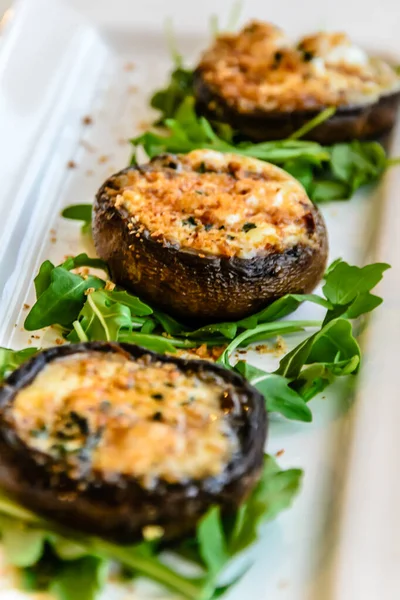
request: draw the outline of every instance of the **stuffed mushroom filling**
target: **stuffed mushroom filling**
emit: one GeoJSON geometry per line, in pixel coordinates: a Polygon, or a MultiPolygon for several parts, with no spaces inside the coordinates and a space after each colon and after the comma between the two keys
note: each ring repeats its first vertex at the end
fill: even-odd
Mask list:
{"type": "Polygon", "coordinates": [[[151,488],[160,479],[172,483],[218,476],[238,451],[238,440],[230,422],[235,411],[235,389],[217,375],[204,372],[183,371],[173,363],[152,361],[148,354],[133,360],[121,353],[102,353],[93,351],[56,359],[44,367],[30,384],[19,391],[7,411],[7,419],[21,440],[29,447],[54,459],[64,461],[70,478],[79,478],[88,469],[102,475],[103,480],[110,480],[122,474],[139,480],[144,487],[151,488]]]}
{"type": "Polygon", "coordinates": [[[302,187],[294,178],[275,166],[255,160],[232,154],[222,154],[209,150],[198,150],[183,156],[159,159],[140,169],[131,169],[123,176],[123,188],[119,190],[114,202],[116,207],[128,213],[132,235],[149,237],[158,242],[187,251],[230,257],[248,258],[271,251],[283,251],[299,244],[304,244],[313,247],[317,242],[311,202],[302,187]]]}
{"type": "Polygon", "coordinates": [[[259,110],[285,112],[320,109],[325,106],[361,106],[376,102],[379,98],[400,91],[400,77],[388,63],[376,57],[369,57],[364,50],[353,44],[345,33],[329,33],[323,32],[307,36],[294,45],[281,30],[271,24],[254,21],[236,34],[225,34],[218,36],[212,47],[205,52],[198,67],[203,81],[231,107],[242,113],[252,113],[259,110]]]}

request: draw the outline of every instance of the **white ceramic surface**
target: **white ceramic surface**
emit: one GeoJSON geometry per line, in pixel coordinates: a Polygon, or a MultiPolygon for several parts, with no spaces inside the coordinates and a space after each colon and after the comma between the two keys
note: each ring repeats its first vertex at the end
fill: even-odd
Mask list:
{"type": "MultiPolygon", "coordinates": [[[[34,303],[32,279],[45,257],[59,263],[65,255],[84,251],[78,225],[60,218],[60,208],[69,204],[91,201],[97,188],[108,175],[126,165],[131,151],[126,140],[136,134],[152,116],[146,104],[150,92],[166,79],[171,62],[163,38],[164,16],[175,17],[177,40],[185,56],[193,58],[206,39],[209,14],[216,10],[215,4],[208,0],[201,3],[121,0],[19,0],[11,28],[7,28],[0,50],[0,279],[0,345],[15,347],[48,344],[55,340],[48,331],[41,339],[34,339],[21,329],[26,312],[22,305],[34,303]],[[82,119],[89,114],[93,124],[84,126],[82,119]]],[[[331,259],[341,256],[356,265],[378,258],[394,265],[381,288],[386,301],[373,320],[366,343],[366,358],[361,381],[343,379],[312,403],[314,422],[306,425],[275,419],[271,422],[268,451],[285,450],[279,461],[284,467],[299,466],[305,470],[303,490],[292,508],[268,526],[256,552],[257,562],[243,580],[226,596],[227,600],[375,600],[400,599],[400,519],[398,510],[400,491],[397,455],[400,451],[396,369],[398,356],[396,334],[400,327],[399,214],[397,190],[400,184],[399,171],[393,171],[379,187],[362,192],[349,202],[331,204],[322,207],[330,233],[331,259]]],[[[343,27],[365,44],[400,55],[395,11],[391,2],[338,2],[329,4],[308,0],[301,3],[286,0],[270,5],[254,0],[246,3],[245,16],[270,18],[293,32],[318,27],[343,27]]],[[[109,587],[103,598],[168,599],[169,595],[139,581],[125,591],[109,587]]],[[[16,589],[7,569],[0,569],[0,600],[27,597],[16,589]]],[[[253,353],[248,358],[267,367],[277,359],[253,353]]],[[[318,318],[318,308],[306,306],[298,310],[299,316],[318,318]]],[[[224,0],[217,6],[225,19],[231,2],[224,0]]],[[[400,155],[400,133],[392,146],[400,155]]]]}

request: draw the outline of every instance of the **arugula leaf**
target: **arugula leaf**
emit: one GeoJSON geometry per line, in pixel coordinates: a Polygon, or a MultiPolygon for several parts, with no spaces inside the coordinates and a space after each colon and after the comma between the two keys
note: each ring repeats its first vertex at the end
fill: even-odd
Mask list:
{"type": "Polygon", "coordinates": [[[294,379],[299,376],[304,365],[315,363],[321,363],[332,364],[336,362],[351,359],[355,365],[353,372],[357,370],[360,358],[360,349],[358,344],[353,335],[351,323],[345,319],[341,318],[337,318],[328,322],[317,332],[307,338],[291,351],[282,358],[276,374],[281,375],[290,379],[294,379]]]}
{"type": "MultiPolygon", "coordinates": [[[[195,110],[195,100],[187,87],[179,94],[174,83],[168,91],[161,92],[161,96],[157,96],[158,107],[162,110],[164,115],[162,122],[167,131],[162,135],[150,130],[130,141],[134,147],[132,162],[136,164],[136,155],[138,147],[142,146],[150,159],[163,152],[186,153],[196,149],[208,148],[223,152],[232,152],[270,162],[281,166],[298,179],[314,202],[322,202],[348,199],[361,186],[372,182],[380,178],[386,168],[398,163],[398,160],[388,160],[384,149],[379,143],[354,141],[346,144],[336,144],[331,147],[324,147],[315,142],[296,139],[324,120],[330,117],[333,109],[328,108],[288,139],[255,143],[245,141],[235,142],[231,129],[218,123],[211,124],[203,117],[197,117],[195,110]]],[[[177,78],[181,78],[181,73],[177,69],[177,78]]]]}
{"type": "Polygon", "coordinates": [[[27,348],[17,351],[2,347],[0,347],[0,382],[6,377],[14,370],[24,363],[28,359],[38,352],[38,348],[32,347],[27,348]]]}
{"type": "Polygon", "coordinates": [[[301,138],[308,134],[311,130],[315,128],[322,123],[330,118],[334,115],[336,111],[336,107],[328,107],[322,111],[296,131],[290,135],[290,139],[296,140],[301,138]]]}
{"type": "Polygon", "coordinates": [[[278,513],[290,506],[300,487],[302,475],[302,471],[298,469],[281,470],[274,459],[266,454],[264,461],[264,468],[260,481],[245,504],[238,510],[231,535],[229,537],[228,547],[231,554],[236,554],[250,545],[257,539],[260,525],[265,522],[274,519],[278,513]]]}
{"type": "Polygon", "coordinates": [[[75,561],[71,561],[64,563],[50,585],[49,591],[55,595],[60,600],[96,600],[99,593],[105,585],[108,569],[108,564],[105,560],[93,556],[89,556],[75,561]]]}
{"type": "Polygon", "coordinates": [[[91,232],[92,212],[92,204],[78,204],[66,207],[61,213],[63,217],[67,219],[74,220],[83,221],[82,228],[82,233],[86,234],[91,232]]]}
{"type": "Polygon", "coordinates": [[[306,327],[312,327],[320,324],[319,322],[311,321],[283,321],[276,323],[264,323],[252,329],[246,330],[234,338],[225,349],[216,362],[221,363],[226,367],[230,368],[229,356],[237,347],[245,343],[249,339],[253,338],[259,334],[263,334],[263,339],[267,339],[283,333],[289,333],[301,331],[306,327]]]}
{"type": "Polygon", "coordinates": [[[125,333],[125,332],[119,336],[119,341],[138,345],[148,349],[149,350],[160,353],[164,353],[168,352],[172,353],[176,352],[176,346],[181,347],[185,347],[183,340],[175,340],[172,338],[151,334],[146,334],[137,332],[125,333]]]}
{"type": "Polygon", "coordinates": [[[65,208],[62,212],[62,216],[67,219],[83,221],[90,221],[92,216],[92,204],[77,204],[75,205],[71,205],[65,208]]]}
{"type": "Polygon", "coordinates": [[[352,266],[343,261],[339,260],[332,264],[325,275],[325,283],[323,287],[323,293],[331,304],[331,309],[326,312],[325,323],[340,316],[353,319],[371,311],[381,304],[382,300],[381,298],[370,293],[370,290],[373,289],[382,278],[384,273],[390,266],[384,263],[376,263],[362,267],[352,266]]]}
{"type": "Polygon", "coordinates": [[[93,276],[89,276],[85,279],[68,271],[62,267],[56,267],[51,271],[50,278],[50,285],[41,294],[31,309],[25,320],[24,326],[26,330],[31,331],[39,329],[51,325],[57,324],[68,327],[75,321],[86,299],[85,292],[90,288],[98,289],[104,287],[104,282],[98,278],[93,276]]]}
{"type": "Polygon", "coordinates": [[[386,154],[382,146],[374,142],[362,142],[355,140],[349,143],[345,143],[335,144],[331,150],[331,166],[334,176],[340,181],[344,182],[350,189],[350,193],[354,193],[356,189],[377,179],[381,176],[387,165],[386,154]]]}
{"type": "Polygon", "coordinates": [[[199,546],[199,552],[210,574],[214,575],[220,571],[226,564],[229,559],[229,554],[226,546],[226,542],[221,517],[220,507],[212,507],[200,521],[197,527],[197,538],[199,546]]]}
{"type": "Polygon", "coordinates": [[[18,567],[28,567],[37,563],[42,556],[46,539],[46,533],[38,529],[33,529],[21,521],[17,523],[14,519],[0,514],[0,523],[1,537],[7,562],[12,565],[18,567]]]}
{"type": "Polygon", "coordinates": [[[343,260],[332,265],[325,276],[325,283],[323,287],[323,292],[326,298],[334,305],[347,306],[362,295],[367,293],[379,283],[383,276],[383,272],[390,268],[390,265],[383,263],[374,263],[363,267],[351,266],[343,260]]]}
{"type": "Polygon", "coordinates": [[[166,88],[156,91],[151,98],[150,103],[151,107],[159,110],[161,114],[157,122],[157,123],[161,123],[165,121],[165,119],[174,117],[177,110],[185,98],[193,93],[193,72],[194,71],[177,66],[170,74],[170,80],[166,88]]]}
{"type": "Polygon", "coordinates": [[[347,185],[341,181],[331,180],[315,179],[310,185],[308,190],[310,198],[316,203],[328,202],[338,200],[347,200],[349,197],[349,190],[347,185]]]}
{"type": "Polygon", "coordinates": [[[112,302],[107,294],[102,289],[88,294],[84,305],[77,319],[80,326],[78,330],[74,321],[74,329],[68,337],[69,341],[79,341],[96,340],[117,341],[121,330],[132,331],[131,313],[129,308],[125,305],[118,302],[112,302]],[[82,330],[84,334],[85,339],[83,339],[82,330]]]}
{"type": "Polygon", "coordinates": [[[98,269],[105,271],[108,275],[109,272],[107,263],[101,259],[97,258],[90,258],[86,253],[82,253],[74,257],[67,258],[65,262],[58,266],[62,267],[67,270],[70,270],[82,267],[90,267],[98,269]]]}
{"type": "Polygon", "coordinates": [[[342,361],[337,360],[331,363],[315,363],[301,370],[299,376],[290,384],[295,391],[307,402],[320,393],[338,377],[352,374],[356,372],[360,361],[359,357],[356,353],[355,355],[342,361]]]}
{"type": "MultiPolygon", "coordinates": [[[[103,260],[96,258],[90,258],[86,253],[82,253],[74,257],[68,257],[59,267],[69,270],[82,267],[90,267],[103,270],[108,274],[108,265],[103,260]]],[[[35,290],[37,300],[42,294],[42,293],[48,289],[51,283],[51,276],[52,272],[56,267],[51,261],[47,260],[42,263],[37,276],[34,279],[35,290]]]]}
{"type": "Polygon", "coordinates": [[[37,300],[50,285],[51,283],[51,273],[55,269],[55,265],[51,261],[47,260],[42,263],[42,264],[37,275],[34,279],[34,283],[36,295],[37,300]]]}
{"type": "Polygon", "coordinates": [[[103,293],[108,296],[109,299],[115,302],[117,302],[129,308],[132,315],[141,317],[142,316],[147,316],[153,314],[153,309],[148,305],[141,301],[138,297],[128,293],[124,290],[121,291],[117,290],[105,290],[103,293]]]}
{"type": "Polygon", "coordinates": [[[312,421],[312,414],[303,397],[297,392],[289,386],[290,381],[284,377],[276,374],[266,372],[243,361],[239,361],[233,368],[238,372],[263,394],[265,398],[268,411],[282,414],[285,418],[307,422],[312,421]]]}
{"type": "MultiPolygon", "coordinates": [[[[65,553],[66,562],[60,563],[50,584],[50,591],[57,595],[60,600],[93,600],[104,585],[107,566],[110,560],[115,561],[137,574],[152,579],[177,594],[191,600],[209,600],[213,597],[220,597],[221,593],[237,581],[237,576],[226,586],[218,586],[218,575],[230,558],[256,541],[261,523],[273,518],[290,505],[299,488],[301,473],[298,469],[280,470],[273,458],[266,456],[261,480],[236,515],[225,517],[221,516],[219,508],[213,506],[200,521],[197,528],[196,538],[188,541],[198,547],[207,570],[203,578],[188,578],[162,563],[157,554],[147,543],[134,546],[120,546],[101,539],[71,531],[63,540],[57,531],[53,531],[52,525],[33,513],[19,506],[16,502],[0,496],[0,513],[6,517],[11,537],[12,530],[20,528],[22,522],[28,540],[45,539],[55,548],[69,545],[72,550],[65,553]]],[[[34,558],[40,559],[39,544],[29,543],[32,549],[29,553],[22,546],[21,536],[16,561],[32,566],[34,558]]],[[[0,517],[0,529],[4,520],[0,517]]],[[[58,551],[58,556],[63,556],[63,552],[58,551]]]]}

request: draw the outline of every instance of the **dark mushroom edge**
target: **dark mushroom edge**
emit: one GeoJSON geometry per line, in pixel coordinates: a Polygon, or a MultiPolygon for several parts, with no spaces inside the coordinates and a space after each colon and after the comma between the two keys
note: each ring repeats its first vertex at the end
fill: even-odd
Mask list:
{"type": "MultiPolygon", "coordinates": [[[[289,137],[323,111],[327,106],[323,106],[318,110],[295,110],[290,112],[254,110],[253,112],[241,112],[228,104],[225,99],[221,96],[206,83],[202,76],[201,67],[194,72],[194,87],[196,99],[196,111],[210,120],[227,123],[245,137],[254,142],[285,139],[289,137]]],[[[355,140],[373,140],[381,138],[391,131],[396,122],[400,103],[400,91],[387,95],[381,96],[376,102],[357,106],[345,106],[337,108],[334,115],[307,133],[303,138],[326,145],[355,140]]]]}
{"type": "Polygon", "coordinates": [[[162,530],[164,540],[176,539],[193,531],[200,517],[213,505],[219,505],[224,512],[235,510],[246,498],[257,482],[262,468],[267,425],[265,402],[261,394],[238,375],[216,365],[200,360],[187,360],[157,354],[133,345],[102,342],[92,342],[51,348],[40,353],[11,374],[0,388],[0,487],[24,506],[61,525],[85,533],[93,534],[121,543],[131,543],[142,539],[146,527],[156,526],[162,530]],[[147,488],[135,477],[119,473],[107,478],[103,477],[104,473],[97,472],[90,466],[90,454],[82,458],[84,467],[71,477],[64,457],[54,457],[27,444],[12,425],[11,411],[18,393],[31,385],[39,374],[55,360],[94,352],[101,353],[123,354],[128,361],[136,361],[145,357],[149,364],[173,365],[184,374],[188,373],[225,383],[230,390],[224,401],[223,414],[238,439],[238,448],[218,475],[174,483],[158,478],[154,485],[147,488]]]}
{"type": "MultiPolygon", "coordinates": [[[[160,155],[145,165],[130,167],[110,177],[99,190],[94,207],[92,228],[97,254],[108,263],[114,282],[129,289],[155,306],[185,322],[198,324],[241,319],[252,314],[287,293],[309,293],[315,288],[324,273],[328,251],[327,233],[323,218],[318,209],[307,197],[301,185],[296,182],[299,188],[299,197],[307,202],[307,210],[304,219],[307,235],[314,240],[313,244],[298,242],[282,249],[273,245],[249,258],[237,256],[223,256],[189,250],[155,238],[137,222],[132,226],[131,215],[123,206],[116,203],[116,196],[128,185],[129,173],[136,170],[142,173],[154,170],[163,170],[172,178],[179,169],[181,155],[160,155]]],[[[283,171],[267,163],[257,162],[265,169],[283,171]]],[[[245,158],[238,155],[223,155],[239,161],[245,158]]],[[[285,173],[288,179],[295,181],[290,175],[285,173]]]]}

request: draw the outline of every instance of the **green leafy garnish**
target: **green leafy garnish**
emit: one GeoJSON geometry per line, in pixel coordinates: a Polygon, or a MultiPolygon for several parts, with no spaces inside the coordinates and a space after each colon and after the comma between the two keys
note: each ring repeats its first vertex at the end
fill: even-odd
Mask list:
{"type": "Polygon", "coordinates": [[[274,518],[281,511],[289,507],[300,487],[302,472],[297,469],[281,470],[271,456],[265,456],[264,469],[259,482],[247,500],[237,512],[226,517],[222,516],[218,507],[212,507],[199,522],[195,536],[185,542],[196,550],[192,555],[203,573],[197,578],[186,577],[178,571],[162,562],[161,547],[144,543],[134,546],[121,546],[71,530],[60,532],[58,526],[50,523],[0,494],[0,526],[6,557],[9,564],[28,569],[28,574],[40,576],[40,569],[47,568],[46,579],[47,588],[56,595],[59,600],[95,600],[105,581],[110,561],[118,563],[134,574],[143,576],[153,580],[175,593],[190,600],[210,600],[219,596],[238,580],[237,573],[228,584],[219,585],[218,581],[221,573],[238,553],[244,551],[257,540],[262,524],[274,518]]]}
{"type": "MultiPolygon", "coordinates": [[[[64,326],[64,334],[70,342],[103,340],[133,343],[161,353],[191,348],[202,345],[227,345],[217,361],[227,368],[236,370],[244,376],[264,395],[269,411],[279,413],[287,418],[307,422],[313,418],[307,403],[337,377],[358,373],[360,362],[360,350],[350,321],[376,308],[383,300],[370,293],[389,266],[381,262],[360,268],[350,265],[339,259],[327,269],[323,289],[324,297],[314,294],[289,294],[279,299],[261,311],[239,321],[217,323],[191,329],[175,319],[143,302],[137,297],[120,288],[106,289],[106,281],[90,275],[80,276],[68,270],[82,263],[107,268],[85,255],[80,255],[55,268],[48,260],[41,267],[35,282],[38,298],[26,319],[26,328],[34,329],[50,325],[64,326]],[[312,328],[314,332],[283,357],[275,373],[264,371],[241,361],[233,366],[230,361],[235,349],[279,335],[286,335],[312,328]],[[311,302],[324,308],[326,312],[323,321],[280,320],[296,310],[302,302],[311,302]]],[[[12,355],[4,354],[5,365],[12,355]]]]}
{"type": "Polygon", "coordinates": [[[0,347],[0,382],[14,370],[16,369],[36,353],[39,349],[32,347],[30,347],[17,351],[2,347],[0,347]]]}
{"type": "Polygon", "coordinates": [[[66,207],[61,213],[64,218],[72,220],[82,221],[82,234],[90,233],[91,229],[92,213],[92,205],[86,204],[79,204],[66,207]]]}
{"type": "Polygon", "coordinates": [[[332,108],[324,111],[290,138],[285,140],[256,143],[245,141],[235,141],[233,133],[225,128],[223,136],[219,125],[211,123],[204,118],[196,115],[193,96],[187,93],[184,97],[180,96],[181,102],[171,111],[164,100],[165,118],[163,118],[164,133],[149,131],[133,139],[134,152],[132,162],[136,163],[137,148],[142,147],[150,159],[163,152],[186,153],[196,149],[213,149],[223,153],[232,152],[270,162],[285,169],[300,181],[313,201],[320,202],[350,198],[358,188],[377,180],[392,163],[387,157],[384,149],[378,142],[364,142],[356,141],[325,147],[315,142],[297,139],[332,115],[332,108]]]}

